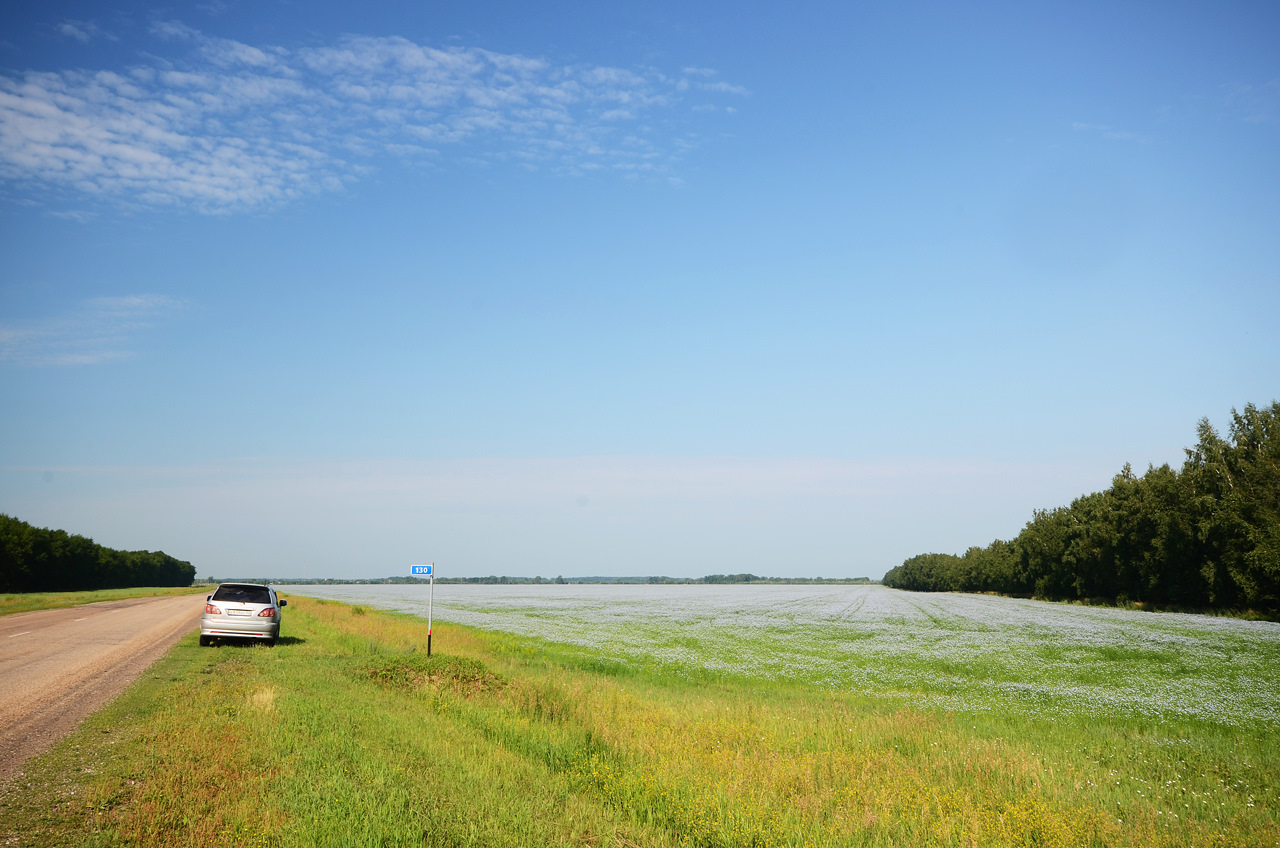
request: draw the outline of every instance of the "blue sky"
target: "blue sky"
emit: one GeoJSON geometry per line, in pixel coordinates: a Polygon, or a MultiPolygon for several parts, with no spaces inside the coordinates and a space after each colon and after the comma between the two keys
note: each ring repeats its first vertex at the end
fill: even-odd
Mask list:
{"type": "Polygon", "coordinates": [[[8,4],[0,22],[0,511],[127,549],[162,549],[215,576],[384,576],[433,559],[442,575],[755,574],[878,577],[906,557],[1013,537],[1032,513],[1106,487],[1124,462],[1179,464],[1201,416],[1222,425],[1230,408],[1280,397],[1280,12],[1273,4],[759,4],[509,4],[204,3],[189,6],[79,3],[8,4]]]}

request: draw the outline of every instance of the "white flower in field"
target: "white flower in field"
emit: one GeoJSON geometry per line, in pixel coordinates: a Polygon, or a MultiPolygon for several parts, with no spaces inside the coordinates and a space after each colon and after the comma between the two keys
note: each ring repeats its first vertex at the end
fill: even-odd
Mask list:
{"type": "MultiPolygon", "coordinates": [[[[1280,624],[1053,604],[1027,600],[973,595],[915,595],[873,586],[662,586],[606,585],[590,586],[450,585],[434,599],[436,618],[579,646],[601,658],[682,675],[710,671],[757,678],[792,680],[960,711],[982,712],[1018,709],[1054,722],[1058,716],[1112,714],[1145,717],[1160,722],[1173,715],[1238,726],[1280,726],[1280,704],[1271,693],[1280,688],[1280,624]]],[[[327,586],[295,587],[304,593],[425,615],[427,589],[414,586],[327,586]]]]}

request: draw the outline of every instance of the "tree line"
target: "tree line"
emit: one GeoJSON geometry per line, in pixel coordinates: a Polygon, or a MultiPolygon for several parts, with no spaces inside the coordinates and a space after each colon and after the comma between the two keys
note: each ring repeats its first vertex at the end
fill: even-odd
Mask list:
{"type": "Polygon", "coordinates": [[[1232,409],[1229,435],[1223,439],[1205,418],[1198,423],[1196,447],[1188,449],[1181,469],[1152,466],[1139,478],[1127,463],[1107,490],[1081,496],[1065,507],[1037,511],[1016,538],[970,548],[962,555],[928,553],[912,557],[883,577],[886,586],[921,591],[991,592],[1064,600],[1087,600],[1178,607],[1280,611],[1280,401],[1265,408],[1246,405],[1241,413],[1232,409]]]}
{"type": "Polygon", "coordinates": [[[121,551],[98,545],[91,539],[64,531],[35,527],[10,515],[0,514],[0,592],[9,593],[45,591],[78,591],[110,588],[188,586],[193,583],[196,571],[192,564],[157,551],[121,551]]]}

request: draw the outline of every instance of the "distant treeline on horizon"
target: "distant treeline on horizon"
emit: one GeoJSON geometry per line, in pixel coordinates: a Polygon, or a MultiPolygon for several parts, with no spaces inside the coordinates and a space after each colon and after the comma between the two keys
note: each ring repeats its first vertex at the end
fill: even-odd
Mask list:
{"type": "Polygon", "coordinates": [[[6,514],[0,514],[0,593],[15,593],[51,591],[79,591],[114,588],[191,586],[197,571],[192,564],[158,551],[121,551],[99,545],[89,538],[64,531],[36,527],[6,514]]]}
{"type": "Polygon", "coordinates": [[[1139,478],[1127,463],[1106,491],[1081,496],[1066,507],[1037,511],[1016,538],[969,549],[962,555],[932,553],[917,555],[885,574],[883,585],[917,591],[991,592],[1051,599],[1133,603],[1186,608],[1280,610],[1280,401],[1265,407],[1245,406],[1243,412],[1232,411],[1229,438],[1222,439],[1205,418],[1198,423],[1196,448],[1188,449],[1180,472],[1167,464],[1150,468],[1139,478]]]}
{"type": "MultiPolygon", "coordinates": [[[[556,578],[499,576],[471,577],[436,577],[435,582],[445,584],[520,585],[588,584],[664,585],[721,584],[871,584],[877,582],[865,577],[853,578],[787,578],[765,577],[750,574],[716,575],[693,578],[677,578],[662,576],[643,576],[613,577],[605,576],[556,578]]],[[[204,578],[207,583],[232,582],[268,583],[274,585],[369,585],[428,584],[429,579],[409,576],[394,576],[381,578],[289,578],[281,579],[259,578],[204,578]]]]}

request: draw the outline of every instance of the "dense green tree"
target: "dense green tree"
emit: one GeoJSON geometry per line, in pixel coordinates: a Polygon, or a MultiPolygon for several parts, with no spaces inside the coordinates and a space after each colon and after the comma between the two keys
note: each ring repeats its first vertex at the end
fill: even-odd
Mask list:
{"type": "Polygon", "coordinates": [[[961,558],[950,554],[931,553],[919,555],[907,560],[900,566],[887,573],[882,582],[888,586],[919,591],[958,591],[956,586],[961,558]]]}
{"type": "Polygon", "coordinates": [[[1197,448],[1188,451],[1184,469],[1195,504],[1194,515],[1202,557],[1201,572],[1213,595],[1255,606],[1280,607],[1280,402],[1261,410],[1249,403],[1241,413],[1233,409],[1229,441],[1221,438],[1206,419],[1199,423],[1197,448]]]}
{"type": "Polygon", "coordinates": [[[1240,412],[1233,410],[1229,438],[1223,440],[1205,419],[1199,423],[1197,447],[1189,450],[1181,472],[1166,465],[1151,467],[1139,478],[1127,463],[1106,491],[1081,496],[1064,508],[1037,510],[1016,538],[966,550],[965,555],[925,554],[910,558],[885,576],[885,585],[920,591],[989,591],[1064,599],[1088,599],[1227,608],[1245,606],[1268,611],[1280,610],[1280,401],[1261,409],[1249,404],[1240,412]]]}
{"type": "Polygon", "coordinates": [[[160,552],[140,551],[120,551],[97,545],[92,539],[58,530],[38,528],[11,516],[0,514],[0,592],[71,591],[138,586],[190,586],[195,576],[195,566],[160,552]]]}

